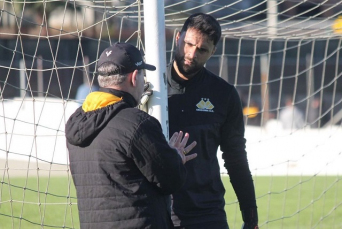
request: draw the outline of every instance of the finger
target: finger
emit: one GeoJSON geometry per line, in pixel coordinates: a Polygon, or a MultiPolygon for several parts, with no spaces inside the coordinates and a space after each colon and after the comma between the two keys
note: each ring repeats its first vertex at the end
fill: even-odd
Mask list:
{"type": "Polygon", "coordinates": [[[187,163],[186,162],[186,157],[184,153],[185,152],[179,151],[181,150],[177,149],[176,148],[177,152],[181,158],[183,164],[187,163]]]}
{"type": "Polygon", "coordinates": [[[148,82],[147,81],[144,85],[144,91],[145,91],[150,88],[150,83],[148,82]]]}
{"type": "Polygon", "coordinates": [[[174,143],[176,140],[178,136],[178,132],[175,132],[171,137],[169,141],[169,143],[174,143]]]}
{"type": "Polygon", "coordinates": [[[142,96],[146,96],[144,95],[149,96],[153,95],[153,91],[151,90],[147,90],[143,92],[142,96]]]}
{"type": "Polygon", "coordinates": [[[185,147],[187,143],[189,138],[189,134],[187,133],[185,133],[184,137],[181,142],[180,145],[180,147],[185,148],[185,147]]]}
{"type": "Polygon", "coordinates": [[[191,151],[197,144],[196,140],[195,142],[194,140],[192,143],[185,148],[184,147],[184,151],[188,152],[187,153],[191,151]]]}
{"type": "Polygon", "coordinates": [[[183,132],[181,130],[180,132],[179,130],[178,135],[175,141],[175,146],[176,148],[180,148],[180,144],[183,136],[183,132]]]}
{"type": "Polygon", "coordinates": [[[195,154],[192,154],[185,156],[185,162],[189,161],[197,157],[197,153],[193,153],[195,154]]]}

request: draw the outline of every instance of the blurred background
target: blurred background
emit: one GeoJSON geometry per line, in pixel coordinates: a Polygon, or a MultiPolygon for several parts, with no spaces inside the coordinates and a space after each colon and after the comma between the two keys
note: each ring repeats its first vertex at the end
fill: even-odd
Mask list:
{"type": "MultiPolygon", "coordinates": [[[[186,17],[195,12],[208,12],[219,20],[223,29],[223,36],[213,57],[206,63],[209,69],[237,87],[242,99],[243,105],[248,108],[244,112],[262,110],[267,102],[267,118],[276,118],[281,107],[285,107],[286,97],[295,97],[293,102],[303,113],[308,113],[307,109],[316,109],[315,101],[319,100],[319,122],[312,126],[325,126],[341,108],[341,103],[335,103],[341,100],[342,93],[340,49],[341,21],[338,17],[341,13],[342,7],[339,0],[321,1],[314,0],[310,1],[274,1],[273,15],[274,27],[268,24],[271,13],[267,5],[271,1],[247,0],[228,2],[223,0],[209,1],[177,1],[165,0],[166,52],[167,63],[172,57],[175,31],[179,29],[186,17]],[[262,92],[264,83],[267,84],[267,99],[262,92]],[[267,77],[267,82],[262,81],[262,74],[267,77]],[[263,68],[262,57],[266,62],[263,68]]],[[[0,1],[2,8],[0,19],[0,77],[1,95],[6,99],[21,96],[20,83],[20,75],[23,71],[19,64],[24,65],[27,70],[31,96],[45,96],[75,101],[78,87],[85,82],[97,86],[94,70],[99,53],[112,42],[129,40],[134,43],[134,36],[140,36],[144,39],[144,30],[137,31],[139,22],[136,1],[45,1],[25,1],[0,1]],[[38,82],[39,77],[43,78],[42,82],[38,82]]],[[[249,125],[261,125],[261,113],[250,116],[249,125]]]]}

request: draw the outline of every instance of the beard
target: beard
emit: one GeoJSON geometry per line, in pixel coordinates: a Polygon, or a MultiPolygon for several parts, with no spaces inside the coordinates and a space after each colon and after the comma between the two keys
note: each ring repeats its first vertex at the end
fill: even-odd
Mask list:
{"type": "Polygon", "coordinates": [[[190,77],[199,71],[202,67],[203,66],[198,66],[197,62],[193,59],[186,59],[187,60],[191,62],[191,64],[185,64],[185,57],[184,55],[182,56],[177,52],[175,55],[175,59],[178,69],[182,75],[183,74],[186,78],[190,77]]]}

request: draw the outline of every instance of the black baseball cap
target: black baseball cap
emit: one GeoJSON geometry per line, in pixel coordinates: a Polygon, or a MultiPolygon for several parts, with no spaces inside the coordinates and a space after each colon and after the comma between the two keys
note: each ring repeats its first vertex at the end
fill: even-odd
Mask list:
{"type": "Polygon", "coordinates": [[[115,65],[118,68],[113,71],[106,73],[101,72],[97,72],[101,75],[127,74],[136,70],[144,69],[152,71],[156,70],[156,67],[152,65],[146,64],[143,59],[142,55],[139,49],[132,45],[128,43],[121,43],[117,42],[103,51],[98,61],[98,67],[106,63],[110,63],[115,65]]]}

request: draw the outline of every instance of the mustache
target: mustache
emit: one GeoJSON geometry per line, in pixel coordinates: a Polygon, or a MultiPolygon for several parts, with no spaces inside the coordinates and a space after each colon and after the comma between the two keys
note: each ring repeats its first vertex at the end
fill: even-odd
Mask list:
{"type": "Polygon", "coordinates": [[[175,58],[176,62],[178,63],[179,67],[183,66],[184,68],[185,61],[189,61],[191,64],[191,66],[197,65],[197,61],[193,58],[186,57],[185,55],[181,55],[177,52],[176,51],[175,58]]]}
{"type": "Polygon", "coordinates": [[[183,61],[187,61],[191,63],[192,64],[196,64],[196,61],[192,58],[185,58],[184,56],[183,61]]]}

